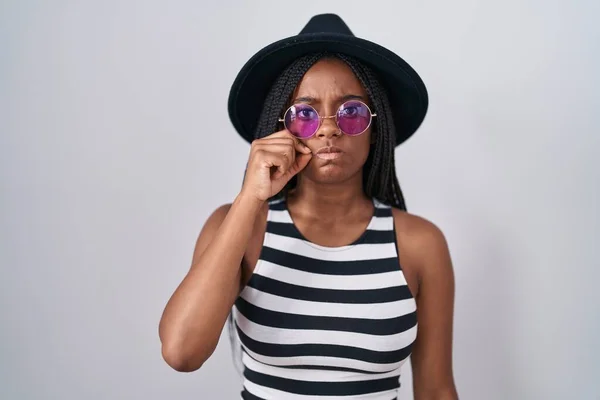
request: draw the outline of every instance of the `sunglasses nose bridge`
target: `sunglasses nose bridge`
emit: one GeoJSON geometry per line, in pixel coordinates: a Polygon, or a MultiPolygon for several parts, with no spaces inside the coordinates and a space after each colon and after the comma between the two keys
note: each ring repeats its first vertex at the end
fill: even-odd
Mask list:
{"type": "Polygon", "coordinates": [[[336,115],[331,116],[320,116],[320,125],[316,133],[316,136],[321,137],[329,137],[341,134],[340,129],[338,125],[336,115]]]}

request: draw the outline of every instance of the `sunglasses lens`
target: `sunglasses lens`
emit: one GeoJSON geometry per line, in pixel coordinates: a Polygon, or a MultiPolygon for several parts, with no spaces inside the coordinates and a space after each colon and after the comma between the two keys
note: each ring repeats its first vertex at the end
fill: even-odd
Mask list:
{"type": "Polygon", "coordinates": [[[305,104],[298,104],[289,108],[286,113],[284,119],[286,128],[294,135],[299,138],[307,138],[312,136],[319,128],[319,118],[318,114],[314,108],[305,104]]]}
{"type": "Polygon", "coordinates": [[[368,107],[364,103],[357,101],[350,101],[343,104],[337,112],[337,118],[339,127],[346,135],[358,135],[364,132],[369,126],[371,122],[371,113],[368,107]]]}

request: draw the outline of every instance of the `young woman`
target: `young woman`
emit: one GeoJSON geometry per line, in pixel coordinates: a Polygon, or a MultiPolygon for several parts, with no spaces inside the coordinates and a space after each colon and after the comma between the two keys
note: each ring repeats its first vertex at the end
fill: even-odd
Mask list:
{"type": "Polygon", "coordinates": [[[411,355],[415,400],[457,400],[452,369],[452,342],[454,279],[448,247],[441,231],[428,220],[408,213],[395,172],[394,149],[415,132],[425,117],[428,102],[426,89],[416,72],[398,56],[376,44],[355,37],[339,17],[329,14],[314,17],[299,35],[271,44],[254,56],[241,71],[230,92],[229,111],[235,128],[252,145],[242,190],[232,203],[221,206],[209,217],[198,238],[191,268],[169,301],[160,324],[163,357],[177,371],[195,371],[212,355],[228,317],[234,346],[240,353],[244,377],[242,399],[397,399],[401,367],[411,355]]]}

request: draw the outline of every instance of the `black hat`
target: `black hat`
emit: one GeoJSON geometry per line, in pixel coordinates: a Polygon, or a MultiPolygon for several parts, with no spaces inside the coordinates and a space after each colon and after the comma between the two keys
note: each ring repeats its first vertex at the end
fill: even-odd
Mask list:
{"type": "Polygon", "coordinates": [[[369,66],[377,75],[388,95],[396,129],[396,146],[405,141],[418,129],[425,117],[428,106],[428,95],[425,85],[414,69],[395,53],[375,43],[356,37],[340,17],[334,14],[321,14],[313,17],[298,35],[277,41],[260,50],[242,68],[231,87],[228,103],[229,116],[236,130],[247,142],[252,142],[264,101],[274,81],[284,69],[296,59],[309,53],[322,52],[341,53],[352,57],[369,66]]]}

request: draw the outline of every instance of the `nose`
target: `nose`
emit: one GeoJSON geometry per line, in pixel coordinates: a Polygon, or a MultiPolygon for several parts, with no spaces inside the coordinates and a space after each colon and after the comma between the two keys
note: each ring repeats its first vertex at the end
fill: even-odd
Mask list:
{"type": "Polygon", "coordinates": [[[332,137],[339,136],[341,135],[341,131],[337,125],[334,117],[323,117],[322,121],[318,131],[317,130],[316,136],[320,138],[324,138],[328,139],[332,137]]]}

